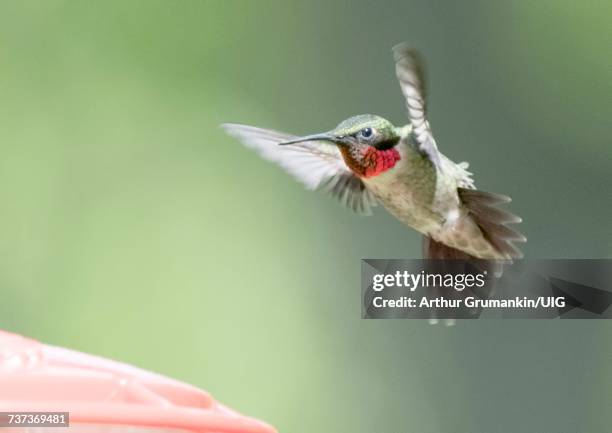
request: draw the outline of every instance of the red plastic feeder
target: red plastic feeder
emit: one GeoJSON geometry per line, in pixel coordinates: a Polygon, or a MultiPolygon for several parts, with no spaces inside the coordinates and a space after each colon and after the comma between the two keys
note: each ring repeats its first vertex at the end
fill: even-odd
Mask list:
{"type": "Polygon", "coordinates": [[[0,331],[0,412],[69,412],[70,427],[25,427],[13,426],[1,429],[7,433],[41,432],[58,433],[65,429],[71,433],[159,433],[163,432],[232,433],[276,433],[274,428],[258,420],[241,415],[215,401],[208,393],[186,384],[125,364],[62,348],[50,346],[18,335],[0,331]]]}

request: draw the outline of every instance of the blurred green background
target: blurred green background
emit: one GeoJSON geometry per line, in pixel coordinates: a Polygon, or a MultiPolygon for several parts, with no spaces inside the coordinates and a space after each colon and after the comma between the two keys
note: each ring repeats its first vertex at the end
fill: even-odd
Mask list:
{"type": "Polygon", "coordinates": [[[523,216],[527,257],[609,257],[612,251],[612,150],[610,137],[612,64],[611,2],[539,1],[388,1],[384,5],[365,1],[259,2],[237,1],[77,1],[45,0],[0,2],[0,285],[0,327],[48,342],[120,360],[195,384],[241,412],[267,420],[283,432],[420,432],[609,432],[612,427],[612,324],[602,321],[475,321],[448,328],[415,321],[360,321],[360,258],[419,257],[420,237],[380,209],[370,218],[354,216],[323,195],[308,192],[279,169],[224,135],[217,124],[228,121],[248,123],[302,134],[328,129],[349,115],[372,112],[403,123],[404,105],[394,76],[390,46],[407,39],[428,59],[431,121],[441,150],[453,159],[470,161],[479,187],[513,196],[512,210],[523,216]]]}

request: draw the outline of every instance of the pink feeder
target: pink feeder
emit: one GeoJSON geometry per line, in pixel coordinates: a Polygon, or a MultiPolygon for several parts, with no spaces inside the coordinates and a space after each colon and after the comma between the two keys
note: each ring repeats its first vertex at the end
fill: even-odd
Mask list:
{"type": "Polygon", "coordinates": [[[225,407],[216,401],[206,392],[189,385],[125,364],[70,350],[51,346],[0,330],[0,412],[69,412],[70,427],[17,427],[1,428],[2,433],[61,433],[65,431],[71,433],[183,433],[189,432],[204,433],[276,433],[274,428],[258,420],[241,415],[225,407]]]}

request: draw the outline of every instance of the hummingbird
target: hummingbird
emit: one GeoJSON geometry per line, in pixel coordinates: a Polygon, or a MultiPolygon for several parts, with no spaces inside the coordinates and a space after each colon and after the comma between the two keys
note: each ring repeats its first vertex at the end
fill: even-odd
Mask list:
{"type": "Polygon", "coordinates": [[[476,189],[468,162],[455,163],[440,152],[427,119],[424,62],[421,55],[405,42],[392,48],[396,75],[406,104],[408,123],[403,126],[396,126],[384,118],[371,114],[356,115],[341,122],[332,130],[305,136],[296,136],[278,131],[240,124],[229,123],[221,125],[226,132],[257,152],[265,159],[275,162],[310,190],[323,190],[357,213],[368,215],[378,203],[402,223],[423,234],[423,256],[428,259],[449,259],[499,261],[509,262],[523,255],[514,243],[527,241],[523,235],[509,225],[522,222],[520,218],[499,207],[511,201],[507,196],[476,189]]]}

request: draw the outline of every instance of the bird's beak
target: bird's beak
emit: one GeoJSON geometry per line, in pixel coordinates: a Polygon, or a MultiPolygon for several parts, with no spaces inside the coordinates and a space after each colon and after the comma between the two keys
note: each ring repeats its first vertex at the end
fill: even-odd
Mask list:
{"type": "Polygon", "coordinates": [[[280,145],[286,145],[310,141],[326,141],[335,142],[338,140],[334,136],[327,132],[326,133],[322,133],[310,135],[299,137],[293,139],[278,143],[280,145]]]}

